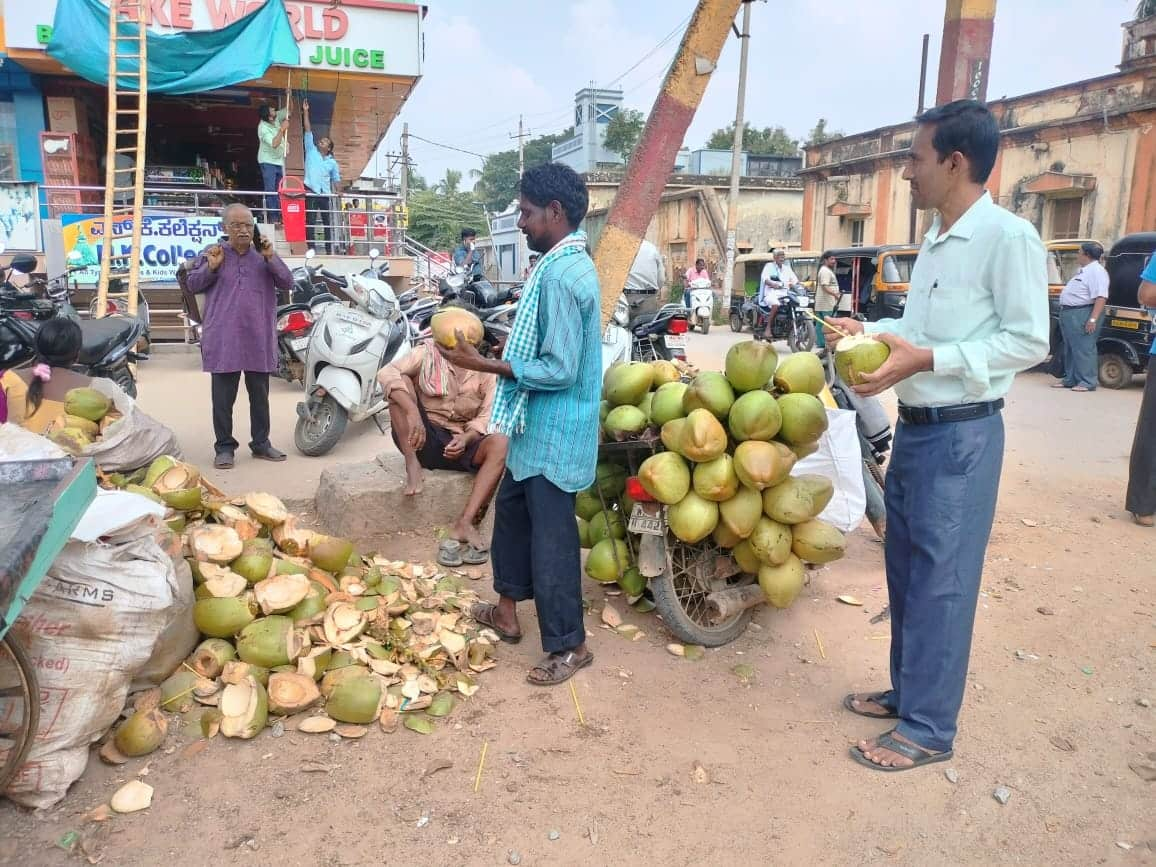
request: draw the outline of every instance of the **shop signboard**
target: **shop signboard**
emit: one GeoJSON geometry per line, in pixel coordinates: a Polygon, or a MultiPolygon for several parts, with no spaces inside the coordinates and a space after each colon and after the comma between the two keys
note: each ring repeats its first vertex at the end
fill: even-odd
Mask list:
{"type": "MultiPolygon", "coordinates": [[[[222,233],[220,218],[182,215],[147,214],[143,217],[141,246],[139,252],[141,282],[175,281],[177,268],[182,261],[196,256],[208,245],[219,240],[222,233]]],[[[65,255],[77,251],[84,269],[73,273],[79,283],[98,283],[100,274],[100,263],[106,247],[106,236],[103,217],[86,214],[62,214],[61,219],[65,255]]],[[[131,255],[132,217],[116,219],[115,254],[131,255]]]]}
{"type": "MultiPolygon", "coordinates": [[[[301,52],[297,68],[412,77],[422,74],[422,7],[416,3],[385,0],[285,0],[285,7],[301,52]]],[[[164,33],[221,29],[261,5],[261,0],[148,0],[151,30],[164,33]]],[[[58,0],[17,0],[3,4],[5,33],[9,49],[43,50],[51,37],[58,0]]]]}
{"type": "Polygon", "coordinates": [[[41,251],[38,187],[35,183],[6,183],[0,183],[0,246],[6,251],[41,251]]]}

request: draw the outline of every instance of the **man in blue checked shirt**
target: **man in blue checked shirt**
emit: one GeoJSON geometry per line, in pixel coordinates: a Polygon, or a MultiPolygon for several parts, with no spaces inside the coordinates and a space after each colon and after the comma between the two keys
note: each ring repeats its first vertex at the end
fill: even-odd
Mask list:
{"type": "Polygon", "coordinates": [[[526,170],[520,183],[520,227],[531,250],[542,254],[527,282],[501,360],[485,358],[460,335],[454,350],[441,350],[455,366],[498,375],[499,384],[492,408],[490,430],[509,437],[506,474],[497,494],[491,554],[498,604],[477,604],[471,613],[478,622],[493,629],[505,642],[516,643],[523,638],[515,607],[519,601],[534,599],[545,658],[527,674],[534,685],[559,685],[594,660],[586,646],[581,593],[580,547],[574,515],[575,494],[593,484],[597,457],[601,377],[600,290],[594,266],[586,249],[586,234],[577,228],[588,208],[588,193],[583,179],[567,166],[550,163],[526,170]]]}
{"type": "MultiPolygon", "coordinates": [[[[1131,452],[1126,506],[1136,524],[1146,527],[1156,526],[1156,337],[1151,346],[1145,388],[1131,452]]],[[[1139,304],[1146,308],[1153,320],[1152,333],[1156,335],[1156,252],[1153,252],[1142,274],[1138,295],[1139,304]]]]}
{"type": "Polygon", "coordinates": [[[317,241],[323,242],[326,248],[324,252],[332,254],[338,252],[333,223],[333,192],[341,180],[338,164],[333,154],[334,144],[330,137],[323,136],[315,142],[311,126],[309,101],[305,98],[302,102],[302,112],[304,132],[305,165],[304,182],[309,194],[306,198],[309,244],[309,249],[314,249],[317,241]]]}

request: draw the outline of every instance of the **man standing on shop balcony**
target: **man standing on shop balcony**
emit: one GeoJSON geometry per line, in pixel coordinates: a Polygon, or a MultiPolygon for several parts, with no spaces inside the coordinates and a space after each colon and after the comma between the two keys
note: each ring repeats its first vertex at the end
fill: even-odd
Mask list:
{"type": "Polygon", "coordinates": [[[506,474],[497,493],[491,554],[498,604],[479,604],[472,611],[475,620],[494,629],[504,641],[515,643],[523,638],[515,607],[519,601],[534,599],[546,658],[529,672],[528,681],[536,685],[560,684],[594,660],[587,648],[582,606],[580,550],[574,514],[575,493],[593,484],[597,459],[601,366],[600,291],[593,263],[586,251],[586,234],[577,228],[588,209],[588,192],[582,178],[565,165],[549,163],[527,170],[520,183],[520,228],[532,250],[543,254],[525,286],[501,360],[485,358],[459,333],[456,349],[441,351],[455,366],[498,375],[499,383],[491,414],[490,430],[509,437],[506,474]]]}
{"type": "Polygon", "coordinates": [[[899,420],[886,481],[887,528],[885,558],[892,623],[890,690],[845,696],[844,707],[861,716],[899,721],[889,732],[860,741],[850,754],[860,764],[880,771],[899,771],[950,759],[965,686],[980,579],[994,515],[1004,449],[1003,404],[1016,373],[1040,362],[1048,351],[1049,320],[1045,250],[1034,227],[994,203],[984,188],[999,150],[999,129],[986,105],[962,99],[919,115],[904,177],[910,182],[915,207],[938,211],[914,265],[904,316],[866,325],[848,317],[830,320],[845,332],[873,334],[891,347],[889,359],[855,391],[873,396],[893,386],[900,402],[899,420]]]}

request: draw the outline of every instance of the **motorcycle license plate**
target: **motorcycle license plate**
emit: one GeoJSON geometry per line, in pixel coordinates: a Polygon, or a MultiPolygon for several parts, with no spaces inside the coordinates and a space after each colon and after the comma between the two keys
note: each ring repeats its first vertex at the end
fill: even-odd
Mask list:
{"type": "Polygon", "coordinates": [[[636,503],[633,508],[628,527],[630,533],[658,536],[665,536],[665,529],[661,514],[652,515],[647,512],[647,507],[640,503],[636,503]]]}
{"type": "Polygon", "coordinates": [[[665,335],[664,337],[665,347],[672,349],[685,349],[688,344],[687,337],[684,333],[679,335],[665,335]]]}
{"type": "Polygon", "coordinates": [[[602,336],[602,342],[606,345],[615,345],[617,341],[616,338],[616,324],[613,321],[606,326],[602,336]]]}
{"type": "Polygon", "coordinates": [[[309,336],[295,339],[290,342],[291,348],[295,351],[301,351],[306,349],[309,343],[309,336]]]}
{"type": "Polygon", "coordinates": [[[339,311],[336,315],[336,320],[365,327],[370,324],[366,318],[355,312],[349,311],[339,311]]]}

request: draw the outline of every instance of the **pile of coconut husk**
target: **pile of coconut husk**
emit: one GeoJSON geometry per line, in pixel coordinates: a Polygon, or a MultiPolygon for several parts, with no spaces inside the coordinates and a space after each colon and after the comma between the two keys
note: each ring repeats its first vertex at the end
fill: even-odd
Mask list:
{"type": "Polygon", "coordinates": [[[473,621],[467,613],[477,598],[456,575],[433,566],[362,555],[350,541],[302,528],[277,497],[260,492],[230,499],[199,477],[196,467],[162,456],[136,480],[106,479],[106,483],[159,499],[169,507],[167,523],[181,538],[196,583],[194,621],[204,640],[154,694],[139,700],[101,754],[109,761],[150,753],[164,740],[168,713],[200,713],[201,730],[206,737],[253,738],[271,724],[314,733],[334,731],[346,737],[361,737],[375,721],[388,733],[399,725],[427,735],[458,701],[477,692],[476,675],[493,667],[497,635],[473,621]]]}

